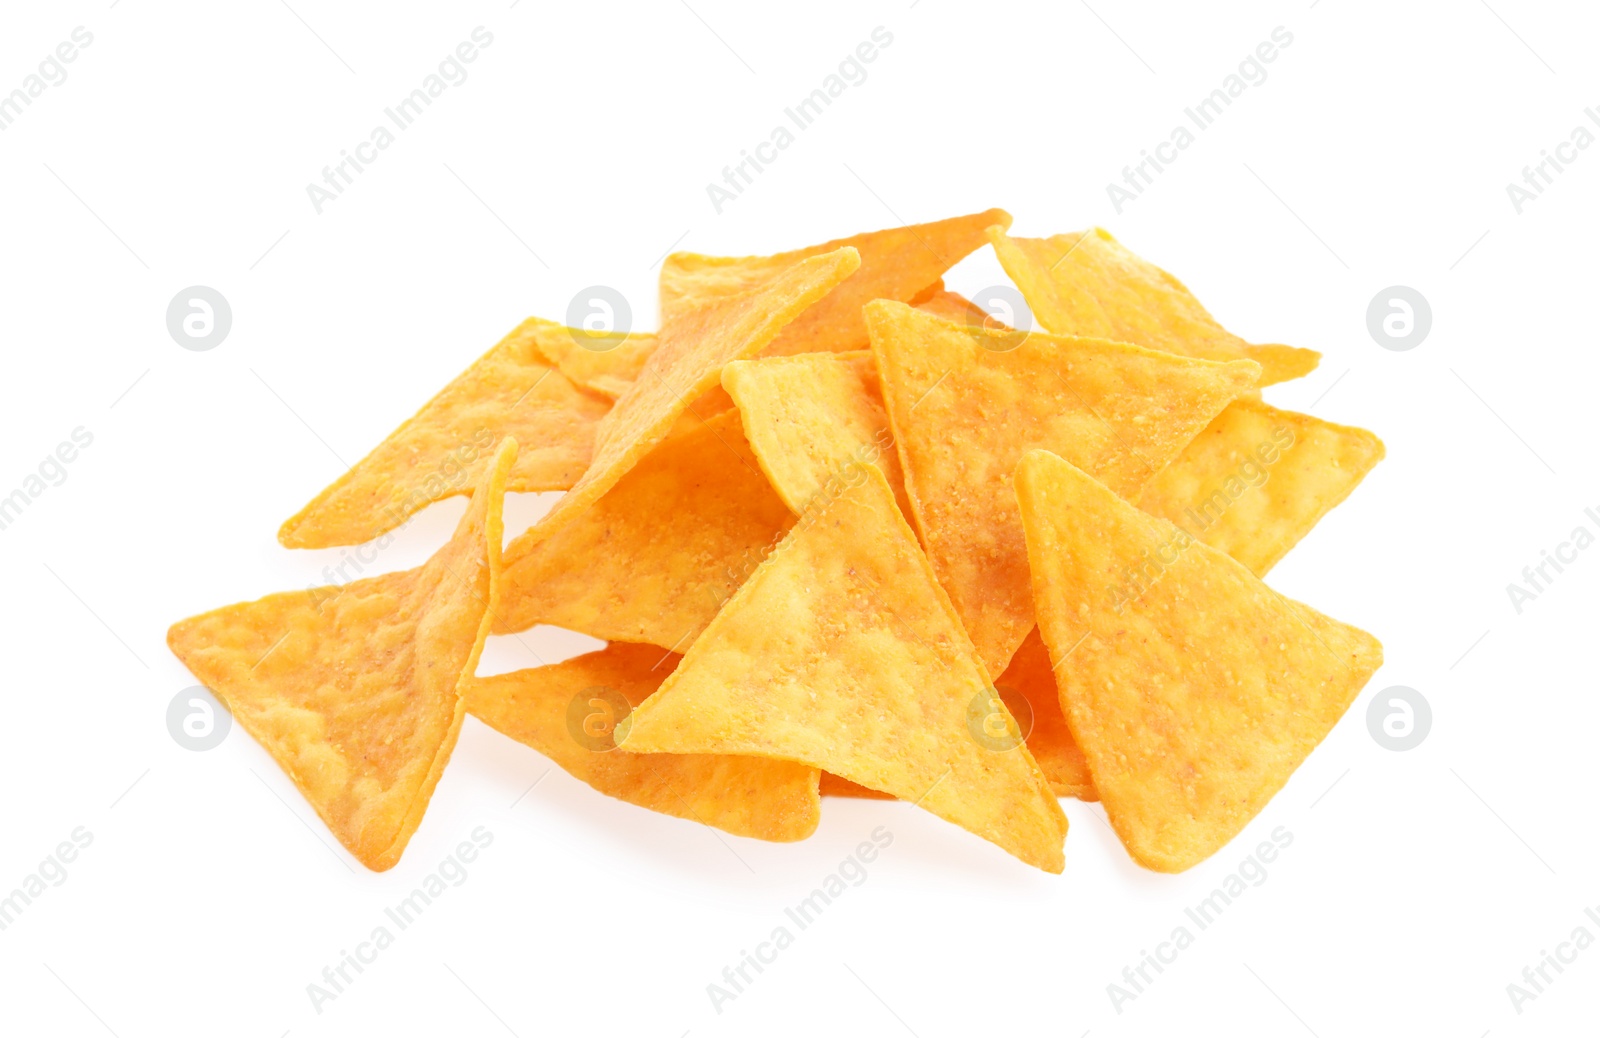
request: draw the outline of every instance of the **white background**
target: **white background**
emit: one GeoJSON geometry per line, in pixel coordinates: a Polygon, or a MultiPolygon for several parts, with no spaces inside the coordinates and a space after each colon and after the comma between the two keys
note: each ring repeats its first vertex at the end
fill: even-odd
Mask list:
{"type": "MultiPolygon", "coordinates": [[[[1594,12],[1577,3],[1252,2],[1227,5],[864,3],[756,5],[710,0],[605,7],[534,0],[425,4],[229,3],[8,4],[0,37],[0,92],[9,92],[80,24],[95,41],[0,137],[1,494],[11,492],[78,425],[94,442],[0,539],[6,679],[0,727],[0,894],[20,882],[78,825],[94,842],[0,938],[0,1031],[59,1035],[612,1034],[978,1034],[1022,1028],[1049,1035],[1560,1035],[1595,1026],[1600,948],[1590,948],[1518,1016],[1505,989],[1597,907],[1595,627],[1600,551],[1590,550],[1517,615],[1505,588],[1600,505],[1594,459],[1596,148],[1518,215],[1504,189],[1600,105],[1594,12]],[[470,718],[424,823],[397,868],[375,876],[347,857],[270,759],[237,728],[217,750],[191,753],[167,734],[166,704],[193,680],[163,646],[168,624],[209,607],[312,583],[341,553],[281,550],[276,526],[526,315],[561,318],[579,288],[616,285],[649,329],[658,259],[670,249],[756,254],[998,205],[1030,236],[1101,225],[1184,279],[1232,331],[1323,351],[1322,367],[1268,399],[1378,431],[1390,457],[1271,574],[1273,586],[1382,637],[1388,661],[1345,719],[1234,845],[1177,878],[1140,871],[1112,838],[1099,807],[1068,800],[1067,872],[1047,876],[909,805],[828,800],[817,835],[797,845],[762,845],[608,800],[470,718]],[[495,841],[449,892],[318,1016],[305,989],[478,825],[495,841]],[[719,1016],[705,990],[879,824],[895,841],[854,887],[719,1016]],[[304,190],[480,24],[494,43],[344,195],[317,215],[304,190]],[[1281,24],[1294,43],[1140,198],[1117,214],[1104,190],[1281,24]],[[1268,872],[1134,1001],[1114,1010],[1106,990],[1278,825],[1294,839],[1268,872]],[[704,191],[881,24],[893,45],[720,216],[704,191]],[[195,283],[219,289],[233,305],[232,334],[210,353],[180,350],[164,326],[169,299],[195,283]],[[1418,749],[1391,753],[1367,733],[1367,703],[1389,685],[1416,687],[1433,705],[1433,731],[1418,749]],[[1432,302],[1432,334],[1410,353],[1380,350],[1365,328],[1369,300],[1399,283],[1432,302]]],[[[449,534],[460,501],[430,509],[382,557],[383,570],[417,565],[449,534]]],[[[969,294],[1003,279],[987,247],[948,279],[969,294]]],[[[484,671],[534,665],[530,651],[501,638],[485,654],[484,671]]],[[[593,643],[541,630],[527,644],[550,661],[593,643]]],[[[549,502],[511,501],[514,530],[549,502]]]]}

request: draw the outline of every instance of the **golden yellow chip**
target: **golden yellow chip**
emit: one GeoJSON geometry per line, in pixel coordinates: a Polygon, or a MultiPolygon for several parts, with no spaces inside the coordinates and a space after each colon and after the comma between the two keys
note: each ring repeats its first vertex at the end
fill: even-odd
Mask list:
{"type": "Polygon", "coordinates": [[[785,330],[763,352],[767,357],[819,351],[846,351],[866,348],[867,338],[860,311],[865,303],[880,298],[909,302],[927,293],[950,267],[984,244],[986,228],[992,225],[1009,226],[1012,218],[1002,210],[994,210],[935,222],[874,231],[772,256],[724,257],[675,252],[663,264],[660,280],[662,324],[685,312],[751,289],[802,259],[850,246],[860,251],[861,269],[785,330]]]}
{"type": "Polygon", "coordinates": [[[624,334],[547,325],[537,330],[533,343],[548,362],[555,365],[573,383],[613,400],[621,396],[638,376],[645,362],[656,347],[656,336],[644,333],[624,334]]]}
{"type": "Polygon", "coordinates": [[[1282,410],[1253,399],[1234,401],[1161,472],[1147,484],[1135,502],[1141,509],[1170,521],[1206,543],[1233,557],[1262,577],[1330,511],[1345,499],[1386,453],[1381,439],[1366,430],[1334,424],[1308,415],[1282,410]]]}
{"type": "Polygon", "coordinates": [[[860,465],[875,465],[884,473],[905,515],[910,516],[899,461],[882,398],[875,361],[867,350],[844,353],[815,353],[730,363],[723,370],[723,384],[738,407],[749,442],[776,491],[797,516],[830,487],[854,481],[860,465]]]}
{"type": "Polygon", "coordinates": [[[615,748],[615,726],[651,694],[674,669],[679,658],[656,647],[613,643],[604,649],[556,664],[468,681],[464,688],[467,711],[498,731],[539,751],[572,775],[605,794],[648,809],[714,826],[737,835],[776,841],[795,841],[811,835],[821,818],[817,769],[779,760],[711,754],[641,754],[615,748]]]}
{"type": "Polygon", "coordinates": [[[1239,394],[1254,386],[1260,367],[1249,361],[1219,363],[1176,356],[1122,343],[984,328],[949,322],[900,304],[879,301],[865,309],[912,507],[932,564],[991,675],[1001,674],[1034,623],[1027,557],[1012,481],[1017,461],[1031,448],[1052,449],[1076,462],[1124,496],[1132,496],[1239,394]]]}
{"type": "Polygon", "coordinates": [[[1226,331],[1177,278],[1126,249],[1102,228],[1041,239],[1007,237],[1004,227],[994,227],[987,232],[1003,268],[1019,288],[1035,318],[1050,332],[1118,340],[1177,354],[1220,361],[1250,359],[1262,365],[1262,386],[1303,376],[1315,368],[1321,356],[1315,351],[1277,344],[1253,345],[1226,331]]]}
{"type": "Polygon", "coordinates": [[[1026,707],[1011,706],[1012,699],[1005,700],[1020,724],[1027,728],[1026,743],[1057,795],[1092,801],[1098,799],[1082,750],[1078,747],[1062,712],[1055,673],[1045,645],[1036,627],[1029,633],[995,686],[1001,694],[1014,693],[1026,702],[1026,707]]]}
{"type": "Polygon", "coordinates": [[[498,586],[504,488],[516,457],[516,442],[507,438],[491,456],[453,539],[421,567],[326,588],[281,593],[217,610],[177,623],[167,634],[171,650],[285,770],[338,839],[366,866],[379,872],[394,866],[419,823],[455,743],[464,713],[458,685],[475,671],[498,586]]]}
{"type": "Polygon", "coordinates": [[[1383,659],[1380,644],[1369,635],[1277,594],[1240,564],[1165,521],[1140,512],[1080,470],[1046,451],[1031,451],[1018,466],[1017,482],[1040,628],[1059,680],[1062,706],[1113,827],[1137,863],[1158,871],[1179,872],[1209,857],[1242,830],[1337,722],[1383,659]]]}
{"type": "MultiPolygon", "coordinates": [[[[756,354],[785,327],[859,267],[859,256],[853,248],[845,248],[795,263],[748,292],[687,313],[668,322],[657,335],[657,347],[645,363],[638,379],[625,391],[597,429],[594,457],[586,473],[541,521],[518,537],[506,552],[511,562],[531,554],[538,543],[553,536],[587,510],[641,459],[667,437],[686,410],[708,418],[702,397],[712,390],[711,399],[725,399],[719,378],[724,364],[756,354]]],[[[650,640],[619,635],[615,640],[650,640]]]]}
{"type": "Polygon", "coordinates": [[[471,366],[374,449],[281,526],[277,539],[287,548],[316,548],[363,543],[398,527],[430,503],[469,492],[502,436],[514,436],[522,446],[506,488],[516,493],[571,488],[589,465],[597,424],[611,408],[610,400],[580,389],[548,363],[536,345],[537,338],[566,336],[568,328],[531,317],[471,366]]]}
{"type": "Polygon", "coordinates": [[[605,495],[551,537],[522,548],[523,540],[514,541],[506,553],[501,606],[495,618],[497,634],[518,631],[538,623],[552,624],[610,641],[642,642],[682,651],[780,539],[793,519],[766,479],[743,436],[738,413],[730,411],[668,439],[629,472],[605,495]]]}
{"type": "Polygon", "coordinates": [[[793,760],[917,804],[1044,870],[1060,872],[1066,820],[1037,765],[1021,741],[983,745],[971,724],[974,705],[986,706],[993,695],[972,648],[878,469],[866,466],[859,484],[813,506],[705,630],[658,692],[634,711],[620,745],[648,752],[728,753],[793,760]]]}

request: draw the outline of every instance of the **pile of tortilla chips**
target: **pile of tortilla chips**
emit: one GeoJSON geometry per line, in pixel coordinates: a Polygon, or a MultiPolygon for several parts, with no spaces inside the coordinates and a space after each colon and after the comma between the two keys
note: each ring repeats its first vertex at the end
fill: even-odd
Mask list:
{"type": "Polygon", "coordinates": [[[1375,435],[1264,404],[1259,388],[1312,371],[1320,355],[1294,346],[1249,343],[1226,331],[1179,281],[1098,230],[1039,239],[1009,237],[1010,215],[996,210],[761,257],[669,256],[661,270],[661,322],[656,334],[601,333],[529,318],[281,528],[283,545],[316,549],[380,538],[445,496],[471,495],[456,535],[419,569],[222,608],[173,626],[170,648],[275,758],[350,852],[373,870],[393,866],[419,824],[468,712],[611,797],[740,835],[778,841],[805,839],[819,823],[822,794],[907,800],[1046,871],[1061,872],[1067,823],[1057,797],[1099,800],[1134,861],[1153,870],[1182,871],[1216,852],[1260,811],[1347,709],[1382,660],[1376,638],[1275,592],[1261,579],[1384,455],[1375,435]],[[564,662],[486,678],[475,674],[486,636],[553,624],[605,640],[606,648],[564,662]],[[942,284],[946,271],[989,243],[1042,329],[1009,328],[942,284]],[[504,493],[567,490],[542,519],[504,545],[504,493]]]}

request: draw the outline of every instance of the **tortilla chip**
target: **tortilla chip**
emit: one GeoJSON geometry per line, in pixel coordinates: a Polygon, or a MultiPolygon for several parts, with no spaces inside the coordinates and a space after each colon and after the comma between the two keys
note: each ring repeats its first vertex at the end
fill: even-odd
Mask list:
{"type": "Polygon", "coordinates": [[[280,528],[277,540],[287,548],[318,548],[363,543],[403,525],[413,515],[435,501],[471,492],[502,436],[515,437],[522,446],[506,485],[511,492],[530,492],[569,489],[589,465],[597,424],[611,408],[610,401],[582,390],[548,364],[535,343],[542,336],[568,333],[562,326],[536,318],[528,318],[280,528]]]}
{"type": "Polygon", "coordinates": [[[877,465],[892,487],[904,515],[911,515],[872,354],[864,350],[845,353],[818,353],[731,363],[723,369],[723,383],[740,410],[746,437],[773,487],[795,515],[802,514],[821,494],[834,492],[841,483],[854,481],[860,465],[877,465]]]}
{"type": "Polygon", "coordinates": [[[497,634],[518,631],[538,623],[552,624],[609,641],[643,642],[681,651],[699,632],[781,538],[793,519],[764,476],[743,435],[738,413],[730,411],[669,439],[628,472],[608,493],[550,537],[519,551],[522,539],[513,542],[506,555],[502,602],[494,622],[497,634]]]}
{"type": "Polygon", "coordinates": [[[507,438],[491,456],[453,539],[420,568],[351,582],[343,586],[280,593],[178,622],[167,634],[171,650],[285,770],[337,838],[366,866],[380,872],[394,865],[417,828],[458,736],[464,709],[458,686],[475,671],[498,589],[504,490],[516,458],[516,442],[507,438]]]}
{"type": "Polygon", "coordinates": [[[1277,344],[1253,345],[1226,331],[1177,278],[1126,249],[1102,228],[1041,239],[1007,237],[1004,227],[994,227],[987,234],[1004,269],[1018,287],[1036,319],[1050,332],[1118,340],[1177,354],[1220,361],[1250,359],[1262,364],[1261,386],[1304,376],[1317,366],[1321,355],[1315,351],[1277,344]]]}
{"type": "MultiPolygon", "coordinates": [[[[860,266],[854,249],[848,248],[800,261],[749,292],[688,313],[671,321],[658,334],[658,343],[635,382],[625,391],[597,430],[594,458],[585,474],[543,519],[517,538],[507,550],[508,564],[531,554],[539,542],[551,538],[587,510],[672,431],[682,414],[692,409],[704,419],[700,398],[713,388],[720,394],[720,372],[727,362],[755,355],[785,326],[860,266]]],[[[649,640],[619,636],[616,640],[649,640]]]]}
{"type": "MultiPolygon", "coordinates": [[[[1062,711],[1056,678],[1048,652],[1035,627],[1027,636],[995,686],[1003,694],[1013,692],[1027,702],[1027,713],[1031,715],[1031,730],[1026,733],[1026,742],[1056,795],[1088,801],[1098,800],[1083,753],[1073,738],[1062,711]]],[[[1021,720],[1024,710],[1014,708],[1010,711],[1021,720]]]]}
{"type": "Polygon", "coordinates": [[[549,324],[537,330],[533,343],[544,358],[575,384],[614,401],[636,380],[645,362],[656,347],[656,335],[640,333],[630,334],[599,333],[549,324]]]}
{"type": "Polygon", "coordinates": [[[655,647],[614,643],[604,649],[556,664],[468,681],[464,689],[467,711],[498,731],[539,751],[572,775],[605,794],[651,810],[712,825],[733,834],[774,841],[795,841],[811,835],[821,818],[817,769],[772,759],[709,754],[642,754],[614,748],[614,726],[651,694],[674,669],[678,659],[655,647]]]}
{"type": "Polygon", "coordinates": [[[969,706],[993,694],[955,615],[878,469],[866,466],[859,484],[812,508],[714,619],[659,691],[633,712],[622,746],[639,751],[742,754],[797,761],[912,802],[986,839],[1042,870],[1061,872],[1066,821],[1037,764],[1020,741],[1004,749],[981,747],[968,727],[969,706]]]}
{"type": "Polygon", "coordinates": [[[1329,512],[1345,499],[1385,454],[1384,444],[1372,433],[1250,400],[1238,400],[1231,404],[1143,489],[1136,502],[1141,509],[1170,521],[1211,546],[1233,557],[1262,577],[1329,512]]]}
{"type": "Polygon", "coordinates": [[[859,250],[862,269],[788,327],[762,353],[766,356],[786,356],[804,352],[864,350],[868,338],[859,312],[865,303],[880,298],[909,302],[927,293],[950,267],[984,244],[987,226],[1009,227],[1012,218],[1004,210],[994,210],[925,224],[911,225],[865,233],[774,256],[726,257],[677,252],[664,260],[660,280],[662,323],[686,312],[752,289],[799,260],[849,246],[859,250]]]}
{"type": "Polygon", "coordinates": [[[1116,832],[1137,863],[1158,871],[1179,872],[1209,857],[1242,830],[1337,722],[1383,659],[1380,644],[1369,635],[1278,595],[1240,564],[1166,522],[1135,509],[1079,469],[1045,451],[1031,451],[1018,466],[1017,481],[1041,631],[1060,683],[1062,707],[1116,832]]]}
{"type": "Polygon", "coordinates": [[[981,328],[948,322],[900,304],[876,301],[865,309],[912,508],[933,566],[991,675],[1001,674],[1034,623],[1026,549],[1011,480],[1017,462],[1029,448],[1051,448],[1088,470],[1118,493],[1132,497],[1239,393],[1253,386],[1260,367],[1249,361],[1222,363],[1179,357],[1122,343],[981,328]]]}

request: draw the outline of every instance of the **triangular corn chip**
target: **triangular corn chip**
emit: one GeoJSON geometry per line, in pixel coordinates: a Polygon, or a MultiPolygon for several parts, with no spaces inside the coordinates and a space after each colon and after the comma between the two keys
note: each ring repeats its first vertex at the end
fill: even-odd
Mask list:
{"type": "Polygon", "coordinates": [[[910,516],[898,456],[895,449],[872,355],[865,350],[846,353],[816,353],[730,363],[723,369],[723,384],[739,408],[747,438],[775,490],[797,516],[821,495],[855,478],[860,465],[874,465],[883,471],[905,515],[910,516]]]}
{"type": "Polygon", "coordinates": [[[664,261],[660,278],[662,324],[682,313],[751,289],[802,259],[850,246],[860,251],[861,269],[786,329],[763,352],[767,357],[809,352],[865,349],[868,341],[860,312],[862,305],[878,297],[910,303],[939,283],[944,272],[985,243],[985,229],[991,225],[1010,226],[1011,218],[1004,210],[992,209],[985,212],[940,221],[870,232],[772,256],[726,257],[677,252],[664,261]]]}
{"type": "Polygon", "coordinates": [[[520,539],[507,549],[501,606],[496,615],[496,633],[518,631],[538,623],[551,624],[612,641],[643,642],[681,651],[698,634],[766,554],[780,541],[793,518],[768,483],[742,434],[738,413],[729,411],[665,441],[633,468],[604,496],[550,537],[519,551],[520,539]]]}
{"type": "Polygon", "coordinates": [[[1113,339],[1182,355],[1222,361],[1248,359],[1262,364],[1262,386],[1303,376],[1315,368],[1321,356],[1315,351],[1277,344],[1253,345],[1226,331],[1177,278],[1126,249],[1102,228],[1041,239],[1008,237],[1001,226],[987,232],[1003,268],[1019,288],[1035,318],[1052,333],[1113,339]]]}
{"type": "Polygon", "coordinates": [[[678,658],[656,647],[613,643],[605,649],[552,665],[468,681],[463,689],[468,712],[497,730],[539,751],[572,775],[605,794],[654,811],[707,824],[737,835],[776,841],[795,841],[811,835],[821,818],[817,769],[773,759],[709,754],[641,754],[615,748],[615,725],[656,690],[675,667],[678,658]]]}
{"type": "Polygon", "coordinates": [[[534,337],[535,346],[548,362],[555,365],[573,383],[613,400],[621,396],[638,376],[645,362],[656,347],[656,335],[643,333],[625,334],[589,331],[547,324],[534,337]]]}
{"type": "Polygon", "coordinates": [[[1367,430],[1334,424],[1308,415],[1282,410],[1258,401],[1241,399],[1231,404],[1162,471],[1147,484],[1135,502],[1142,509],[1167,520],[1234,558],[1262,577],[1329,512],[1345,499],[1386,453],[1381,440],[1367,430]]]}
{"type": "Polygon", "coordinates": [[[1036,763],[1020,741],[1004,748],[982,746],[969,727],[970,705],[993,694],[964,633],[879,470],[867,466],[858,484],[813,507],[714,619],[659,691],[633,712],[622,746],[649,752],[730,753],[796,761],[913,802],[1047,871],[1060,872],[1066,821],[1036,763]]]}
{"type": "Polygon", "coordinates": [[[1052,449],[1076,462],[1124,496],[1134,495],[1234,398],[1254,385],[1260,367],[1246,360],[1223,364],[1161,353],[1121,343],[983,328],[945,321],[898,303],[876,302],[865,308],[888,410],[905,475],[907,493],[931,561],[990,674],[1001,674],[1034,623],[1025,544],[1011,480],[1017,462],[1031,448],[1052,449]]]}
{"type": "Polygon", "coordinates": [[[562,490],[573,486],[589,465],[597,424],[612,407],[607,399],[580,389],[548,363],[535,342],[541,337],[565,337],[570,329],[531,317],[472,365],[374,449],[281,526],[277,539],[287,548],[316,548],[363,543],[398,527],[430,503],[470,491],[502,436],[516,437],[521,448],[506,486],[512,492],[562,490]]]}
{"type": "MultiPolygon", "coordinates": [[[[795,263],[748,292],[687,313],[668,322],[657,335],[657,347],[644,364],[638,379],[625,391],[597,430],[593,461],[583,476],[543,519],[519,536],[507,550],[508,562],[527,556],[539,542],[556,534],[614,486],[618,480],[672,432],[681,416],[713,389],[712,398],[727,398],[720,386],[720,374],[725,363],[755,355],[787,325],[859,267],[859,257],[853,248],[845,248],[795,263]]],[[[711,415],[695,407],[692,412],[705,419],[711,415]]],[[[620,637],[616,640],[648,640],[620,637]]]]}
{"type": "Polygon", "coordinates": [[[491,456],[453,539],[420,568],[351,582],[343,586],[280,593],[178,622],[167,634],[173,652],[283,768],[338,839],[366,866],[379,872],[394,866],[419,823],[455,744],[464,712],[458,685],[475,671],[498,586],[504,488],[516,457],[516,442],[507,438],[491,456]]]}
{"type": "Polygon", "coordinates": [[[1058,678],[1064,712],[1113,827],[1137,863],[1159,871],[1179,872],[1203,860],[1226,844],[1252,819],[1335,724],[1382,661],[1381,645],[1369,635],[1277,594],[1236,561],[1128,504],[1080,470],[1046,451],[1032,451],[1019,464],[1017,481],[1040,627],[1058,678]]]}

